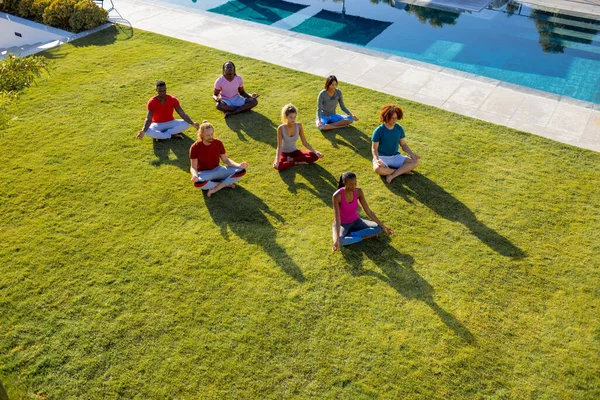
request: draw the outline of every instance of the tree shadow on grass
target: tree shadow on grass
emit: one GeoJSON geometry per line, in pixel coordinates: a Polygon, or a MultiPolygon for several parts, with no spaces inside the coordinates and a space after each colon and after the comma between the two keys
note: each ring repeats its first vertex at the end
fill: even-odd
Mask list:
{"type": "Polygon", "coordinates": [[[458,319],[438,305],[434,299],[434,288],[413,269],[414,260],[412,256],[401,253],[389,244],[389,237],[380,237],[340,249],[347,263],[347,268],[352,276],[358,277],[363,276],[371,276],[386,282],[398,293],[408,299],[421,300],[429,306],[446,326],[451,329],[466,342],[473,345],[477,342],[474,336],[458,319]],[[383,273],[363,269],[363,260],[364,256],[371,260],[383,273]]]}
{"type": "Polygon", "coordinates": [[[260,141],[269,145],[275,149],[277,146],[277,137],[276,139],[277,126],[272,121],[262,114],[250,110],[249,111],[234,115],[225,118],[226,123],[231,130],[235,132],[240,140],[247,141],[246,135],[257,141],[260,141]]]}
{"type": "Polygon", "coordinates": [[[134,31],[131,23],[127,20],[120,16],[118,17],[111,17],[111,22],[113,22],[116,29],[118,30],[122,37],[122,38],[118,40],[126,40],[131,39],[134,35],[134,31]]]}
{"type": "Polygon", "coordinates": [[[345,128],[322,132],[322,135],[331,142],[332,147],[337,149],[343,146],[351,150],[369,160],[372,159],[370,136],[365,135],[363,132],[353,126],[349,126],[345,128]]]}
{"type": "Polygon", "coordinates": [[[281,179],[287,184],[289,192],[293,194],[297,193],[299,189],[305,190],[311,193],[316,197],[322,200],[327,205],[332,206],[331,198],[333,194],[337,189],[337,181],[334,176],[325,169],[316,163],[306,165],[298,165],[279,172],[281,179]],[[298,183],[295,182],[296,174],[303,176],[313,187],[302,182],[298,183]]]}
{"type": "Polygon", "coordinates": [[[477,219],[476,215],[465,205],[450,194],[434,182],[423,175],[415,171],[413,176],[408,175],[397,178],[390,184],[386,184],[383,178],[384,185],[392,192],[402,197],[408,202],[412,202],[411,198],[416,200],[429,208],[440,216],[450,221],[458,222],[462,224],[471,231],[471,233],[490,248],[503,256],[515,258],[522,258],[526,256],[525,252],[513,244],[506,238],[487,226],[477,219]]]}
{"type": "Polygon", "coordinates": [[[206,196],[206,191],[202,191],[206,206],[215,224],[219,226],[224,239],[229,240],[227,227],[236,235],[244,240],[249,244],[260,246],[284,272],[297,281],[301,283],[305,281],[302,271],[286,252],[275,240],[277,232],[266,216],[266,213],[283,223],[283,218],[278,214],[270,209],[261,199],[240,186],[233,189],[226,188],[210,197],[206,196]]]}
{"type": "Polygon", "coordinates": [[[164,165],[174,165],[185,171],[189,171],[190,164],[189,157],[189,150],[191,146],[195,141],[184,134],[184,139],[171,139],[158,141],[158,142],[153,139],[153,147],[154,153],[157,158],[150,163],[154,166],[157,167],[164,165]],[[171,152],[174,154],[175,158],[170,157],[171,152]]]}
{"type": "Polygon", "coordinates": [[[109,13],[109,21],[113,23],[116,28],[121,33],[125,36],[125,39],[130,39],[134,35],[132,26],[131,22],[123,17],[117,8],[113,8],[109,13]]]}
{"type": "Polygon", "coordinates": [[[107,28],[90,35],[80,38],[69,43],[76,47],[103,46],[113,44],[117,41],[118,36],[121,31],[115,24],[107,28]]]}

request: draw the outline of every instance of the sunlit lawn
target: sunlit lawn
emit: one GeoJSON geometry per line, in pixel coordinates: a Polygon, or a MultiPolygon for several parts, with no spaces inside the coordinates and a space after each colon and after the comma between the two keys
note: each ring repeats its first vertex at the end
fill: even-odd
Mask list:
{"type": "Polygon", "coordinates": [[[11,398],[84,399],[187,399],[210,398],[420,399],[541,398],[589,399],[600,397],[600,277],[600,158],[599,154],[339,82],[348,107],[361,118],[353,127],[324,135],[313,126],[315,102],[324,79],[154,34],[113,28],[45,53],[53,62],[49,76],[27,91],[9,113],[16,118],[0,137],[0,377],[11,398]],[[210,120],[232,159],[251,163],[235,190],[225,189],[209,199],[190,183],[188,150],[196,135],[189,129],[186,140],[158,142],[135,140],[157,79],[163,79],[195,121],[210,120]],[[354,170],[372,208],[397,233],[331,253],[331,197],[344,170],[354,170]],[[370,139],[381,105],[392,102],[404,106],[407,141],[422,158],[416,175],[397,178],[390,187],[371,172],[370,139]],[[278,173],[272,167],[280,107],[291,101],[298,106],[309,142],[326,156],[319,163],[278,173]],[[212,88],[224,61],[234,60],[250,91],[262,94],[256,110],[225,120],[214,107],[212,88]]]}

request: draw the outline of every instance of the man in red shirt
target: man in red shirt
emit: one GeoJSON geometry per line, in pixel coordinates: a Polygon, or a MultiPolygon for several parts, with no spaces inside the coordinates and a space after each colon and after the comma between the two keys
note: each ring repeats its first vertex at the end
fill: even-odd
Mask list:
{"type": "Polygon", "coordinates": [[[183,111],[177,98],[167,94],[167,89],[165,81],[157,81],[156,86],[157,95],[152,98],[148,101],[147,108],[148,112],[143,129],[139,131],[136,137],[140,139],[147,135],[152,138],[157,139],[165,139],[176,138],[183,139],[182,133],[192,125],[198,130],[199,124],[195,122],[183,111]],[[172,111],[176,111],[183,119],[174,120],[172,111]]]}
{"type": "Polygon", "coordinates": [[[190,148],[190,158],[191,164],[190,171],[192,175],[191,179],[195,186],[208,191],[207,195],[210,196],[225,187],[235,187],[234,183],[246,174],[247,162],[238,163],[228,158],[222,142],[214,137],[214,127],[207,121],[203,121],[199,128],[198,135],[198,139],[190,148]],[[220,165],[220,161],[227,165],[226,167],[220,165]]]}

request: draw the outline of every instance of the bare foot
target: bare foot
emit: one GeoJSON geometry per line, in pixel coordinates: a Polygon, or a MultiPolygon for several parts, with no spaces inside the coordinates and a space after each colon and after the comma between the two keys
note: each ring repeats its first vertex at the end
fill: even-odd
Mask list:
{"type": "Polygon", "coordinates": [[[234,189],[236,185],[235,184],[232,184],[228,185],[228,187],[233,189],[233,187],[234,189]]]}
{"type": "Polygon", "coordinates": [[[207,193],[207,197],[212,197],[210,196],[216,192],[214,189],[210,189],[207,193]]]}
{"type": "Polygon", "coordinates": [[[173,139],[184,139],[183,135],[181,134],[174,134],[170,137],[173,139]]]}
{"type": "Polygon", "coordinates": [[[413,175],[415,174],[411,171],[407,171],[409,172],[406,172],[403,174],[408,175],[413,175]]]}
{"type": "Polygon", "coordinates": [[[308,165],[308,162],[295,162],[295,165],[308,165]]]}
{"type": "Polygon", "coordinates": [[[386,176],[386,183],[389,184],[391,183],[393,179],[391,175],[387,175],[389,176],[386,176]]]}
{"type": "Polygon", "coordinates": [[[224,118],[227,118],[228,116],[233,115],[228,112],[225,112],[224,114],[224,118]]]}

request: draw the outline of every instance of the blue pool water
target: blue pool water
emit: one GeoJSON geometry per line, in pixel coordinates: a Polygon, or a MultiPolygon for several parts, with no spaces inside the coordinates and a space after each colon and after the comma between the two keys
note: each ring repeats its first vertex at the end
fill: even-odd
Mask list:
{"type": "MultiPolygon", "coordinates": [[[[543,11],[518,2],[495,0],[493,5],[479,12],[452,12],[414,6],[388,0],[288,0],[280,3],[292,3],[313,7],[300,10],[315,10],[290,29],[293,31],[353,44],[388,53],[570,97],[600,104],[600,17],[543,11]]],[[[228,10],[227,15],[247,20],[268,19],[265,23],[272,24],[290,14],[282,14],[272,0],[224,0],[220,6],[207,7],[209,11],[213,9],[228,10]]],[[[169,0],[183,5],[187,0],[169,0]]]]}

